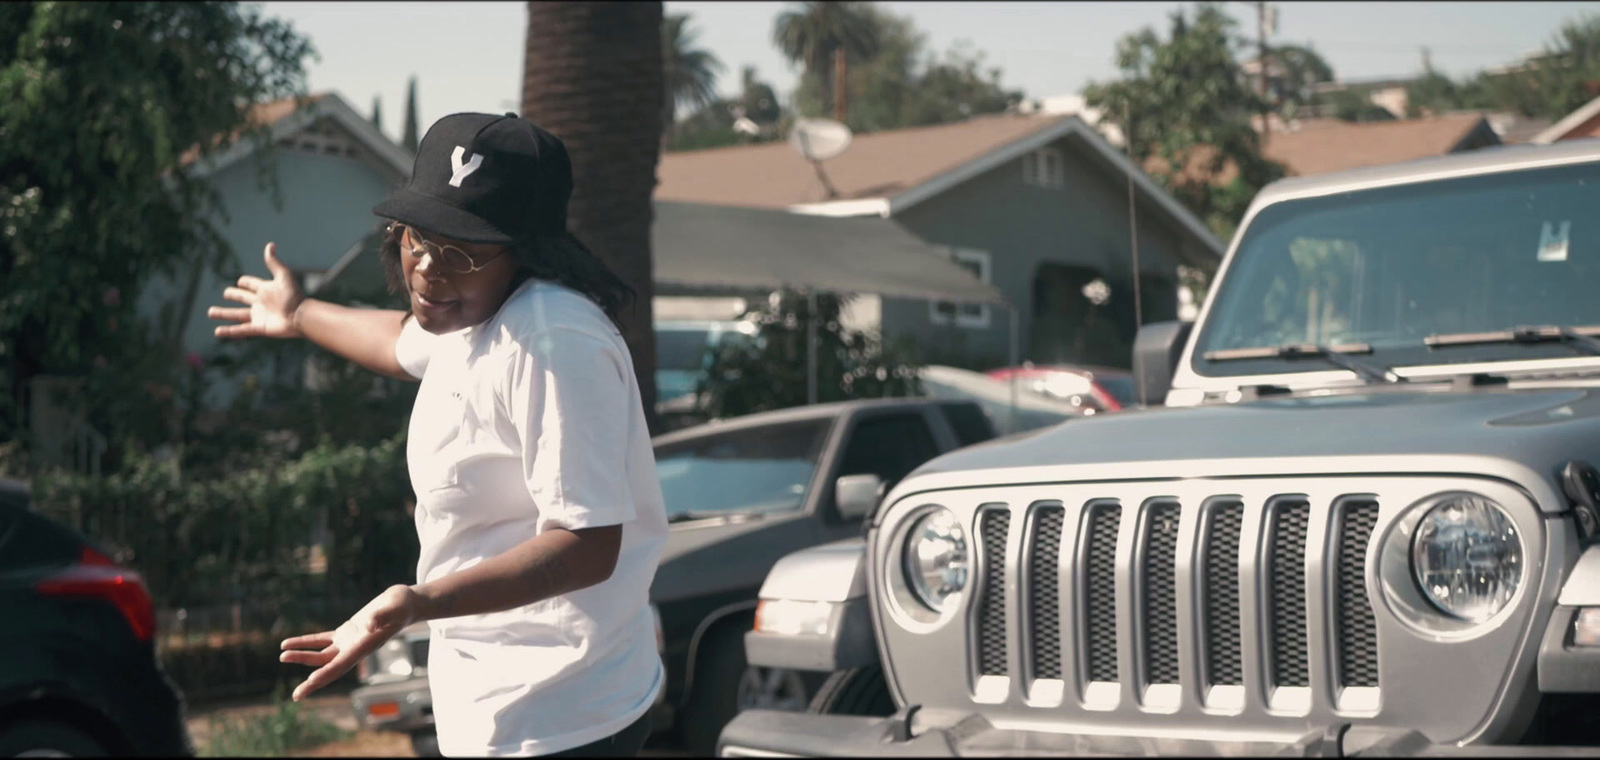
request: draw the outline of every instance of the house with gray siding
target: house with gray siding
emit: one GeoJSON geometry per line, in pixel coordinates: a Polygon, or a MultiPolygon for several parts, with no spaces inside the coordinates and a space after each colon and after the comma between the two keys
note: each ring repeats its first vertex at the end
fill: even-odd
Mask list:
{"type": "Polygon", "coordinates": [[[854,310],[889,341],[913,341],[926,362],[985,369],[1006,364],[1014,341],[1021,361],[1128,367],[1136,328],[1135,300],[1145,323],[1178,318],[1180,268],[1213,271],[1224,249],[1203,223],[1127,159],[1105,136],[1076,115],[1004,115],[981,116],[957,123],[855,136],[847,152],[820,165],[838,194],[831,198],[810,163],[784,144],[762,144],[663,154],[656,200],[780,209],[800,214],[886,216],[995,287],[1006,297],[1011,307],[874,296],[859,297],[854,310]],[[1134,286],[1135,250],[1140,274],[1137,299],[1134,286]]]}
{"type": "MultiPolygon", "coordinates": [[[[171,278],[160,278],[146,286],[140,298],[140,312],[159,328],[178,331],[188,352],[209,357],[219,346],[206,311],[212,305],[234,305],[222,299],[221,291],[241,274],[269,277],[261,254],[267,242],[275,242],[278,257],[289,266],[309,291],[355,249],[371,244],[378,221],[370,208],[409,177],[412,155],[389,139],[337,93],[327,92],[305,98],[255,105],[251,122],[268,128],[268,140],[241,139],[226,150],[185,167],[192,177],[205,181],[220,197],[222,214],[213,221],[228,246],[230,276],[217,276],[196,262],[171,278]],[[275,172],[277,192],[261,180],[264,161],[275,172]]],[[[284,366],[276,379],[298,382],[300,367],[284,366]]],[[[224,382],[211,400],[215,403],[233,395],[224,382]]]]}

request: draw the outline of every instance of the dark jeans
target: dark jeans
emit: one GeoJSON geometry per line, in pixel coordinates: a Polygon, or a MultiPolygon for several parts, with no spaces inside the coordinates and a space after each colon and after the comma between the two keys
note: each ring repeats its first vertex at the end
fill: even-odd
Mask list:
{"type": "Polygon", "coordinates": [[[650,716],[648,712],[636,721],[612,736],[582,746],[548,755],[550,757],[635,757],[642,748],[651,731],[650,716]]]}

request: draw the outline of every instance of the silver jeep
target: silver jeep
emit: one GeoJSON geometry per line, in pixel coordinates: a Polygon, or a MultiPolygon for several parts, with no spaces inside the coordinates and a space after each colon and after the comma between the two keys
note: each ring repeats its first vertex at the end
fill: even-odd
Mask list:
{"type": "Polygon", "coordinates": [[[865,537],[787,556],[770,572],[746,653],[751,664],[832,671],[809,714],[746,711],[726,726],[719,749],[722,756],[1084,754],[1283,755],[1600,755],[1600,470],[1600,240],[1600,139],[1546,146],[1506,148],[1272,184],[1254,200],[1196,323],[1145,325],[1135,344],[1135,373],[1148,408],[1078,420],[942,455],[913,472],[870,509],[865,537]]]}

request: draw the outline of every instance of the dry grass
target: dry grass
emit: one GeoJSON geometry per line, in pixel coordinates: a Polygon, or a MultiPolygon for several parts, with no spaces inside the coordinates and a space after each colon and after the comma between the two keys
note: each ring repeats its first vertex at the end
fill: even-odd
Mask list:
{"type": "Polygon", "coordinates": [[[379,732],[362,730],[350,738],[295,752],[290,756],[301,757],[415,757],[410,738],[406,735],[396,732],[379,732]]]}

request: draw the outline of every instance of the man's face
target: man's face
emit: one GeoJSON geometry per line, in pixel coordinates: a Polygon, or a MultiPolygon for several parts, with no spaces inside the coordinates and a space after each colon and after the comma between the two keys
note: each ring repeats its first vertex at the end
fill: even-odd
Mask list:
{"type": "Polygon", "coordinates": [[[404,231],[400,241],[402,267],[413,313],[421,326],[430,333],[443,334],[480,324],[494,315],[508,296],[515,269],[513,260],[505,245],[465,242],[418,230],[408,225],[401,225],[404,231]]]}

